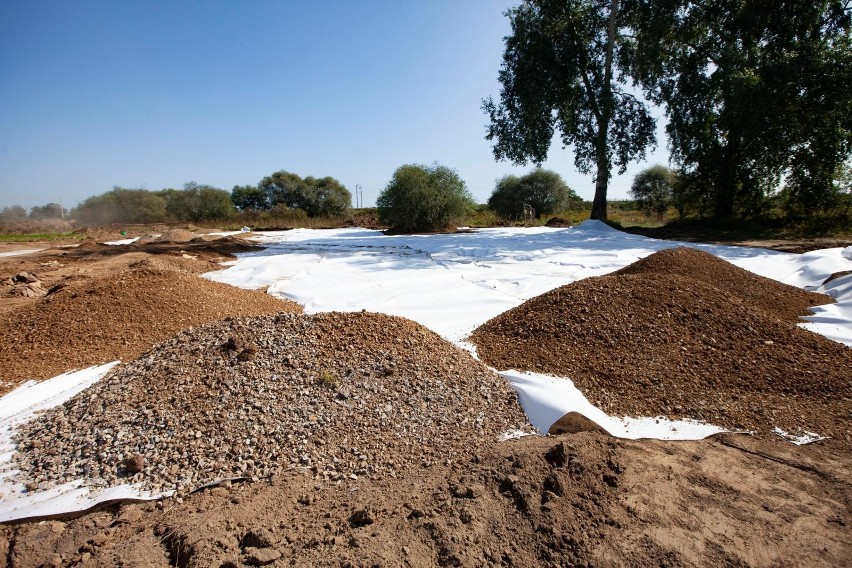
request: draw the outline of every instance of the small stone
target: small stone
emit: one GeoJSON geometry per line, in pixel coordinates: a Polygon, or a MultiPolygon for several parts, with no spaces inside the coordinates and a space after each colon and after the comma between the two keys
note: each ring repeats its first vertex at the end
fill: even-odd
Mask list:
{"type": "Polygon", "coordinates": [[[350,516],[349,521],[350,526],[357,527],[365,526],[375,522],[375,518],[371,510],[367,508],[357,510],[350,516]]]}
{"type": "Polygon", "coordinates": [[[141,473],[144,469],[145,462],[144,457],[138,454],[135,454],[127,457],[123,460],[122,464],[126,472],[131,475],[141,473]]]}
{"type": "Polygon", "coordinates": [[[275,542],[274,537],[270,531],[261,527],[260,529],[249,530],[243,537],[241,544],[241,548],[268,548],[273,546],[275,542]]]}
{"type": "Polygon", "coordinates": [[[271,564],[277,560],[282,556],[281,552],[272,548],[255,548],[249,547],[243,550],[246,556],[245,560],[246,564],[253,566],[265,566],[271,564]]]}

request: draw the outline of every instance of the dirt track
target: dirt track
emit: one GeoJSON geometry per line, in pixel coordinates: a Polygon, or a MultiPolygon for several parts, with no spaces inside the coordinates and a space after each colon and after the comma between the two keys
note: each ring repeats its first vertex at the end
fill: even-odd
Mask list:
{"type": "MultiPolygon", "coordinates": [[[[848,443],[834,439],[800,448],[773,438],[729,435],[697,442],[622,441],[594,431],[556,437],[530,437],[505,443],[470,441],[452,461],[425,459],[422,448],[379,444],[364,449],[365,462],[387,460],[405,464],[400,475],[325,476],[318,467],[288,467],[238,483],[229,483],[159,503],[113,505],[44,522],[13,523],[0,530],[0,566],[222,566],[712,566],[842,566],[852,555],[852,490],[848,476],[852,463],[848,443]]],[[[63,298],[65,310],[83,309],[92,296],[69,294],[70,289],[111,290],[117,302],[130,306],[142,301],[131,285],[109,286],[119,278],[145,280],[145,275],[167,274],[174,287],[168,293],[191,299],[205,286],[191,275],[205,271],[228,252],[200,242],[189,252],[190,243],[138,245],[131,251],[98,246],[0,259],[0,279],[25,271],[35,272],[48,288],[64,282],[67,288],[44,298],[4,298],[6,318],[25,312],[38,328],[39,307],[63,298]]],[[[311,373],[324,385],[321,367],[339,363],[352,341],[329,327],[323,356],[293,358],[293,373],[311,373]]],[[[146,308],[154,328],[169,321],[172,296],[158,286],[146,308]]],[[[100,339],[80,348],[93,361],[111,359],[112,342],[100,339]]],[[[472,363],[463,352],[441,354],[445,373],[461,372],[472,363]]],[[[96,334],[102,322],[81,317],[74,322],[76,334],[96,334]]],[[[412,372],[430,373],[422,358],[399,362],[412,372]]],[[[223,311],[243,300],[244,291],[228,289],[223,311]]],[[[840,428],[849,428],[849,399],[836,416],[840,428]]],[[[381,343],[394,337],[379,332],[360,347],[381,343]]],[[[143,352],[164,338],[150,336],[138,346],[143,352]]],[[[409,418],[390,413],[387,417],[403,428],[409,418]]],[[[398,371],[386,366],[376,377],[392,378],[398,371]]],[[[22,357],[26,351],[14,343],[10,354],[22,357]]],[[[765,305],[754,317],[765,323],[765,305]]],[[[631,394],[654,389],[639,384],[631,394]]],[[[762,406],[772,411],[777,400],[762,406]]],[[[358,386],[343,395],[357,395],[358,386]]]]}

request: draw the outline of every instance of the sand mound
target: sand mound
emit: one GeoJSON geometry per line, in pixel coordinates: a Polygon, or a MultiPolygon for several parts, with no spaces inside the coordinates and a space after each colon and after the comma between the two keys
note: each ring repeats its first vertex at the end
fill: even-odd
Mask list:
{"type": "Polygon", "coordinates": [[[749,306],[763,310],[772,316],[794,322],[799,321],[799,317],[808,314],[808,307],[832,303],[832,299],[826,295],[809,292],[755,274],[740,268],[709,253],[690,247],[677,247],[652,254],[612,274],[658,274],[663,276],[678,275],[690,278],[714,287],[737,298],[749,306]]]}
{"type": "Polygon", "coordinates": [[[403,471],[459,459],[473,446],[496,439],[507,430],[529,427],[514,393],[499,376],[432,332],[408,320],[376,314],[326,314],[307,316],[286,313],[248,318],[232,318],[185,331],[118,370],[64,404],[23,427],[18,436],[26,453],[19,463],[30,479],[43,485],[87,476],[108,484],[139,480],[152,489],[187,489],[225,476],[270,476],[287,468],[308,467],[318,476],[335,479],[394,476],[403,471]]]}
{"type": "Polygon", "coordinates": [[[163,260],[143,258],[136,270],[125,270],[113,277],[90,281],[69,282],[65,287],[31,305],[0,315],[0,343],[15,348],[0,350],[0,378],[3,382],[0,392],[7,392],[25,380],[32,379],[41,380],[69,370],[120,359],[127,360],[133,359],[156,343],[187,327],[219,319],[228,315],[251,315],[284,311],[302,311],[297,304],[281,300],[258,291],[248,291],[209,281],[179,271],[145,268],[146,264],[167,264],[163,260]]]}
{"type": "MultiPolygon", "coordinates": [[[[766,312],[773,305],[772,294],[761,296],[756,307],[727,290],[670,270],[642,269],[635,272],[627,271],[576,282],[532,299],[482,325],[471,337],[482,360],[497,368],[529,370],[570,377],[592,402],[612,413],[627,415],[658,415],[699,418],[730,428],[747,428],[767,432],[777,426],[792,433],[807,430],[852,441],[848,401],[852,395],[852,349],[799,328],[766,312]]],[[[703,263],[709,268],[702,280],[712,281],[712,263],[703,263]]],[[[748,280],[747,272],[729,282],[748,280]]],[[[787,320],[790,311],[782,309],[778,315],[787,320]]],[[[725,289],[726,272],[718,280],[725,289]]],[[[740,270],[725,267],[728,276],[740,270]]],[[[654,268],[656,258],[643,263],[654,268]]]]}
{"type": "Polygon", "coordinates": [[[164,242],[187,242],[192,240],[199,236],[198,233],[181,228],[169,228],[160,235],[159,241],[164,242]]]}

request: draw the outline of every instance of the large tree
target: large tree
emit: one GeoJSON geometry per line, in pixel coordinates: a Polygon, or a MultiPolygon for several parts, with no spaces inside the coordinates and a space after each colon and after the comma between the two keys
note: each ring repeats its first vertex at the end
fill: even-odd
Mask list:
{"type": "Polygon", "coordinates": [[[632,40],[627,25],[626,13],[617,0],[529,0],[506,13],[511,21],[511,34],[505,38],[505,50],[499,76],[501,91],[499,104],[488,98],[483,103],[483,109],[490,118],[486,139],[495,141],[494,154],[497,159],[508,159],[517,164],[540,163],[546,159],[554,134],[558,129],[563,145],[572,147],[575,165],[580,172],[590,174],[595,171],[595,193],[591,215],[593,219],[606,220],[606,193],[613,165],[623,174],[629,161],[644,158],[646,149],[654,143],[654,121],[645,104],[626,88],[629,78],[626,72],[629,61],[622,57],[632,40]]]}
{"type": "Polygon", "coordinates": [[[804,195],[828,192],[852,145],[852,61],[849,3],[844,0],[785,0],[779,3],[762,0],[627,0],[637,37],[634,53],[626,55],[634,64],[633,75],[641,79],[652,101],[665,105],[672,157],[695,182],[703,185],[716,217],[723,218],[754,212],[785,175],[804,195]]]}

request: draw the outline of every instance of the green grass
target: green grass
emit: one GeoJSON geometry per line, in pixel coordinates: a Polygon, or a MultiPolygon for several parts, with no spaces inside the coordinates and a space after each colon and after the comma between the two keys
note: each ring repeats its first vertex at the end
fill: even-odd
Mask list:
{"type": "Polygon", "coordinates": [[[43,241],[74,238],[74,234],[69,232],[67,233],[0,233],[0,242],[20,242],[43,241]]]}

